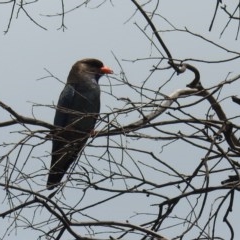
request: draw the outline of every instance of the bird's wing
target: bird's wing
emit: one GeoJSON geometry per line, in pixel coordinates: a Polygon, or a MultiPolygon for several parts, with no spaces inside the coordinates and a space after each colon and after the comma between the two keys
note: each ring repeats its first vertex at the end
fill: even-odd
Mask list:
{"type": "MultiPolygon", "coordinates": [[[[62,160],[58,160],[60,159],[62,154],[64,154],[60,151],[64,151],[64,145],[67,143],[60,139],[65,137],[61,135],[63,135],[65,131],[57,131],[55,136],[53,137],[52,156],[51,166],[47,184],[48,188],[48,189],[52,189],[54,185],[55,184],[59,182],[67,169],[69,164],[66,163],[66,158],[68,161],[68,156],[63,157],[62,160]]],[[[60,95],[55,115],[54,121],[54,125],[60,127],[66,127],[69,123],[69,110],[67,109],[71,109],[71,106],[74,100],[75,91],[72,85],[67,84],[64,88],[60,95]]]]}
{"type": "Polygon", "coordinates": [[[80,120],[78,125],[70,126],[74,120],[75,122],[77,115],[73,113],[77,111],[83,112],[80,110],[89,102],[83,96],[79,94],[77,90],[77,86],[71,84],[67,84],[61,93],[59,99],[54,120],[54,125],[63,128],[56,131],[55,135],[52,142],[52,158],[50,171],[48,179],[47,186],[49,190],[53,189],[61,180],[65,173],[69,167],[77,157],[78,154],[85,144],[87,140],[87,133],[79,133],[85,130],[85,127],[83,126],[84,129],[81,129],[81,125],[86,125],[89,129],[89,122],[91,125],[91,121],[84,118],[80,120]]]}
{"type": "Polygon", "coordinates": [[[64,127],[67,125],[68,121],[68,117],[69,113],[67,112],[71,105],[73,101],[75,93],[75,91],[73,87],[71,85],[67,84],[61,93],[59,99],[55,116],[54,121],[54,125],[57,126],[64,127]]]}

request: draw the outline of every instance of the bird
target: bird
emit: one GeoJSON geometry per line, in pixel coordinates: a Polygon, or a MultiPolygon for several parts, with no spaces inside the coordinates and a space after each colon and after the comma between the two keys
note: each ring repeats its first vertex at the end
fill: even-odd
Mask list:
{"type": "Polygon", "coordinates": [[[100,60],[92,58],[87,58],[76,62],[72,67],[69,73],[66,84],[60,95],[56,109],[54,120],[55,129],[52,135],[52,158],[47,183],[47,189],[51,190],[58,186],[71,164],[77,159],[85,145],[95,126],[100,110],[100,88],[98,82],[101,77],[105,74],[112,74],[113,72],[110,68],[104,65],[100,60]]]}

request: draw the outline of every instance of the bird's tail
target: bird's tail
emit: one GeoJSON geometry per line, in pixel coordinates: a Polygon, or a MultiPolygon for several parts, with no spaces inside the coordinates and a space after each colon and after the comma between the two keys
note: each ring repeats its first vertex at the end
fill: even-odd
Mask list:
{"type": "Polygon", "coordinates": [[[53,155],[52,156],[52,163],[53,163],[50,170],[47,183],[47,189],[50,190],[51,190],[59,185],[64,175],[67,171],[70,166],[77,158],[79,150],[77,151],[63,155],[59,157],[59,154],[53,155]]]}

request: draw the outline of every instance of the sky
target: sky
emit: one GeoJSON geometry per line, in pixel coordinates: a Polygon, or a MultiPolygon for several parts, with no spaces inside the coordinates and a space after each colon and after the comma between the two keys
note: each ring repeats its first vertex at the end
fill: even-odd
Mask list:
{"type": "MultiPolygon", "coordinates": [[[[23,11],[14,11],[10,28],[5,35],[11,11],[11,4],[0,4],[0,36],[1,40],[0,51],[0,72],[1,76],[0,100],[11,107],[18,113],[25,116],[38,118],[49,123],[53,123],[54,111],[51,104],[56,104],[71,67],[78,60],[88,57],[98,58],[115,71],[112,78],[103,77],[100,83],[102,92],[101,101],[101,113],[108,113],[114,109],[124,107],[124,102],[116,99],[128,97],[135,101],[147,100],[126,86],[117,86],[118,80],[123,74],[116,57],[120,63],[129,82],[140,87],[149,75],[153,65],[158,63],[159,59],[155,60],[148,58],[161,57],[163,50],[158,44],[158,50],[150,44],[147,36],[151,37],[150,27],[146,28],[146,22],[140,14],[135,12],[135,8],[130,1],[107,1],[97,8],[102,1],[91,1],[87,6],[83,6],[65,15],[66,30],[58,29],[61,25],[61,17],[53,16],[61,11],[61,2],[43,0],[26,6],[28,12],[40,25],[44,26],[47,30],[38,27],[29,19],[23,11]],[[49,76],[49,72],[57,77],[60,81],[49,76]]],[[[205,42],[199,37],[179,31],[172,31],[171,23],[177,29],[187,29],[210,40],[237,52],[240,50],[239,41],[235,39],[237,28],[237,23],[231,23],[220,38],[220,34],[228,19],[223,11],[219,11],[212,31],[208,31],[215,7],[215,0],[210,3],[206,0],[198,1],[187,0],[181,1],[161,0],[158,9],[159,15],[155,16],[154,21],[160,32],[172,55],[176,59],[201,59],[207,61],[231,58],[235,55],[205,42]]],[[[161,159],[168,159],[168,163],[186,173],[190,173],[196,166],[192,159],[196,155],[200,157],[202,153],[190,148],[188,152],[182,152],[185,164],[179,164],[179,152],[188,146],[184,143],[177,143],[170,146],[174,149],[166,147],[162,154],[158,152],[164,144],[148,141],[134,141],[130,143],[124,139],[126,145],[133,148],[146,148],[161,156],[161,159]]],[[[224,80],[228,75],[233,76],[239,74],[239,60],[217,64],[201,63],[197,61],[191,61],[200,70],[203,83],[205,87],[210,87],[224,80]]],[[[127,197],[123,197],[97,210],[97,215],[102,216],[108,211],[113,215],[106,217],[112,220],[116,219],[125,220],[135,204],[134,212],[155,211],[154,206],[146,210],[146,197],[139,197],[137,203],[127,197]]],[[[156,72],[145,85],[152,90],[161,89],[161,94],[167,95],[180,88],[184,88],[191,79],[191,73],[187,73],[162,86],[170,77],[172,73],[170,70],[156,72]]],[[[47,167],[50,163],[49,153],[51,150],[51,143],[47,142],[32,153],[34,157],[42,158],[36,163],[41,167],[43,158],[47,167]]],[[[0,137],[0,142],[14,142],[20,137],[14,128],[3,128],[0,137]]],[[[237,107],[232,105],[229,99],[221,103],[229,117],[236,116],[237,107]]],[[[239,84],[237,82],[233,87],[229,85],[222,92],[223,96],[238,95],[239,84]]],[[[125,124],[137,120],[136,113],[118,117],[119,124],[125,124]]],[[[207,104],[203,104],[193,110],[195,116],[202,116],[202,109],[207,108],[207,104]]],[[[95,195],[93,191],[84,200],[81,206],[85,206],[94,200],[95,195]]],[[[71,1],[71,3],[65,3],[66,10],[70,9],[80,1],[71,1]]],[[[94,141],[94,145],[106,144],[106,139],[99,138],[94,141]]],[[[9,114],[1,110],[1,119],[9,120],[9,114]]],[[[132,153],[140,162],[144,162],[143,155],[132,153]]],[[[26,231],[18,231],[18,237],[25,237],[26,231]]],[[[165,234],[171,238],[172,230],[165,230],[165,234]]],[[[147,9],[152,10],[156,1],[152,1],[153,5],[147,5],[147,9]]],[[[135,173],[134,163],[130,162],[129,167],[135,173]]],[[[7,239],[19,239],[12,233],[7,239]]],[[[99,163],[100,167],[107,168],[107,163],[99,163]]],[[[150,200],[152,204],[157,203],[157,197],[150,200]]],[[[154,181],[158,181],[158,174],[152,176],[154,181]]],[[[28,161],[27,170],[31,169],[31,161],[28,161]]],[[[151,175],[152,171],[148,169],[145,173],[151,175]]],[[[2,205],[0,211],[4,210],[7,205],[2,205]]],[[[220,235],[225,236],[225,227],[220,235]]],[[[104,124],[101,124],[98,129],[105,128],[104,124]]],[[[240,237],[240,231],[236,229],[236,234],[240,237]]],[[[40,182],[44,187],[44,177],[40,182]]],[[[89,148],[89,154],[95,148],[89,148]]],[[[162,119],[166,119],[168,115],[164,115],[162,119]]],[[[239,212],[239,207],[235,207],[236,211],[239,212]]],[[[93,208],[87,214],[92,214],[93,208]]],[[[180,206],[178,212],[183,211],[180,206]]],[[[120,142],[120,137],[115,139],[120,142]]],[[[139,221],[139,216],[134,218],[139,221]]],[[[234,6],[234,0],[230,8],[234,6]]],[[[176,193],[176,189],[170,194],[176,193]]],[[[74,205],[76,199],[72,199],[74,205]]],[[[177,131],[178,127],[173,126],[177,131]]]]}

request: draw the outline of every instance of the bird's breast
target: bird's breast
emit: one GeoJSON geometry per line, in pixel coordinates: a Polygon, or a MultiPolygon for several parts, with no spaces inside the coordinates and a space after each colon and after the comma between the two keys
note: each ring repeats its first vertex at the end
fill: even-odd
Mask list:
{"type": "Polygon", "coordinates": [[[72,108],[73,109],[82,113],[99,113],[100,103],[100,86],[99,88],[98,84],[89,84],[89,81],[88,83],[82,84],[78,84],[74,86],[75,93],[74,95],[74,99],[73,103],[72,108]]]}

